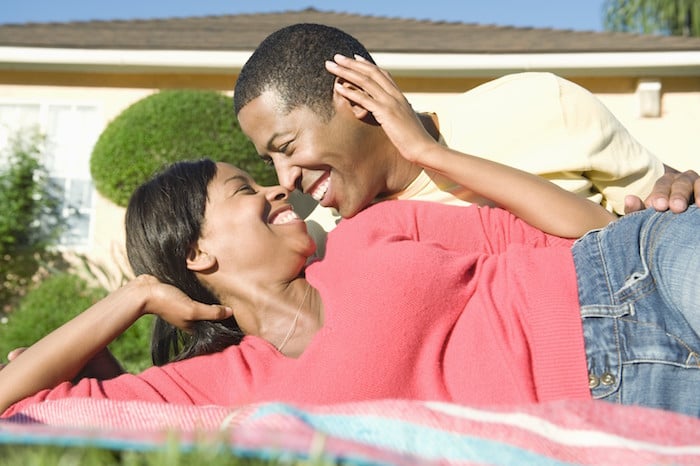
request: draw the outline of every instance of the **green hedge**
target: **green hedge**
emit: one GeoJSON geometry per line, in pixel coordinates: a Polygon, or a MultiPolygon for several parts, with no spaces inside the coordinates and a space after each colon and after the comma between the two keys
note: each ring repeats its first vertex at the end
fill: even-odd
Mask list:
{"type": "MultiPolygon", "coordinates": [[[[29,346],[90,306],[106,295],[106,291],[102,288],[90,286],[86,281],[74,274],[63,272],[50,276],[27,293],[13,312],[7,316],[7,323],[0,325],[0,359],[4,360],[11,349],[29,346]]],[[[151,365],[150,354],[150,330],[152,322],[151,315],[141,319],[110,345],[110,349],[127,371],[138,372],[151,365]]]]}
{"type": "Polygon", "coordinates": [[[247,171],[262,184],[277,184],[274,169],[265,165],[257,156],[253,145],[241,131],[233,109],[232,98],[216,91],[200,90],[164,90],[149,96],[131,105],[109,124],[100,136],[93,150],[91,158],[91,172],[97,191],[118,205],[125,206],[133,190],[157,171],[175,161],[208,157],[214,160],[229,162],[247,171]]]}

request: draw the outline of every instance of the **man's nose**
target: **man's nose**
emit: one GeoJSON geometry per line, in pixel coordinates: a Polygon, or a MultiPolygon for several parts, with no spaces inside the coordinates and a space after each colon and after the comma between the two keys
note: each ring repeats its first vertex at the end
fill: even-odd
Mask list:
{"type": "Polygon", "coordinates": [[[276,160],[275,168],[280,185],[289,191],[292,191],[297,188],[301,188],[301,179],[302,173],[300,168],[285,162],[276,163],[278,162],[276,160]]]}

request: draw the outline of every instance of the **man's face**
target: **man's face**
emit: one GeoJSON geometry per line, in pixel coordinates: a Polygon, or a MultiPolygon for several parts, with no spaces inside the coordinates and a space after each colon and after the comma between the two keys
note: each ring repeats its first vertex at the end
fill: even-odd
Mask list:
{"type": "Polygon", "coordinates": [[[261,157],[273,163],[281,185],[290,190],[299,189],[313,197],[323,206],[336,208],[342,217],[351,217],[370,204],[373,199],[386,188],[387,165],[379,154],[373,153],[372,136],[367,124],[357,120],[349,109],[349,104],[336,105],[334,115],[329,121],[325,121],[308,107],[299,107],[286,114],[279,109],[275,92],[269,91],[250,102],[239,111],[238,118],[242,130],[252,141],[261,157]]]}

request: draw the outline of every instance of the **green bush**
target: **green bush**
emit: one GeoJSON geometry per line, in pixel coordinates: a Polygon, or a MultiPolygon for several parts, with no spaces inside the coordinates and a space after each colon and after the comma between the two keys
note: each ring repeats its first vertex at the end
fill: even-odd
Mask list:
{"type": "MultiPolygon", "coordinates": [[[[14,312],[7,316],[7,322],[0,326],[0,357],[5,358],[9,351],[15,348],[28,346],[86,309],[106,295],[106,291],[102,288],[90,286],[85,280],[73,274],[62,272],[47,278],[27,293],[14,312]]],[[[138,372],[151,365],[149,352],[150,328],[152,320],[147,316],[141,319],[110,345],[110,350],[129,372],[138,372]]]]}
{"type": "Polygon", "coordinates": [[[100,136],[91,155],[91,172],[97,191],[118,205],[125,206],[134,189],[163,167],[179,160],[207,157],[217,161],[229,162],[247,171],[262,184],[276,184],[276,174],[260,160],[252,144],[241,131],[233,109],[232,98],[216,91],[196,90],[164,90],[146,97],[127,108],[110,123],[100,136]]]}
{"type": "Polygon", "coordinates": [[[40,160],[42,139],[38,132],[31,131],[14,135],[0,157],[3,161],[3,167],[0,171],[0,249],[0,312],[10,312],[19,299],[23,296],[42,265],[57,266],[64,263],[60,254],[50,248],[60,234],[65,223],[60,211],[61,203],[57,189],[51,182],[45,169],[40,160]]]}

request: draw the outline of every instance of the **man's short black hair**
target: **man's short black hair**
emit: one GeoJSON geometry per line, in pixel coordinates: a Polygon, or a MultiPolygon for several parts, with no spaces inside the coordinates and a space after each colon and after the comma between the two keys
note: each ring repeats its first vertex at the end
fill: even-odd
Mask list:
{"type": "Polygon", "coordinates": [[[324,64],[326,60],[332,60],[335,54],[340,54],[350,57],[357,54],[373,62],[369,53],[359,41],[350,35],[336,28],[324,25],[308,23],[300,23],[280,29],[264,39],[242,68],[234,89],[234,104],[236,115],[249,102],[269,90],[275,91],[280,98],[280,110],[286,113],[300,106],[306,106],[326,120],[333,116],[333,109],[331,104],[333,83],[335,77],[326,70],[324,64]]]}

